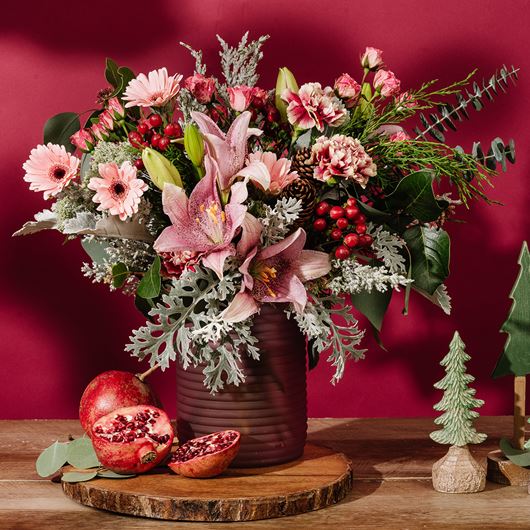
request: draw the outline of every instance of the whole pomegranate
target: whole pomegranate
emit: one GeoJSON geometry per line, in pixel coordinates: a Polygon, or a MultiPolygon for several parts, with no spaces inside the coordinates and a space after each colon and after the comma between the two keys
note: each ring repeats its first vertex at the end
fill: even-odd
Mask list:
{"type": "Polygon", "coordinates": [[[91,428],[95,421],[118,408],[137,405],[160,405],[158,399],[148,384],[143,380],[151,371],[137,375],[130,372],[113,370],[99,374],[91,381],[84,391],[80,401],[79,416],[81,424],[86,433],[91,437],[91,428]]]}
{"type": "Polygon", "coordinates": [[[102,417],[94,423],[92,431],[92,442],[97,456],[101,464],[108,469],[118,473],[142,473],[151,469],[161,462],[169,453],[173,441],[174,435],[170,420],[165,412],[153,406],[140,405],[138,406],[120,408],[102,417]]]}
{"type": "Polygon", "coordinates": [[[240,433],[233,430],[227,430],[215,433],[188,441],[171,454],[168,465],[173,472],[184,476],[194,478],[206,478],[215,476],[224,472],[235,457],[239,449],[240,443],[240,433]]]}

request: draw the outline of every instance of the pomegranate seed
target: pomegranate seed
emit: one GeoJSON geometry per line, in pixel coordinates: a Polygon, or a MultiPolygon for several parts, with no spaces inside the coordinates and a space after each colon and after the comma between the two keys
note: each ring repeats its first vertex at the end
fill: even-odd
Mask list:
{"type": "Polygon", "coordinates": [[[156,114],[152,114],[149,118],[149,122],[152,127],[159,127],[162,123],[163,121],[160,115],[156,114]]]}

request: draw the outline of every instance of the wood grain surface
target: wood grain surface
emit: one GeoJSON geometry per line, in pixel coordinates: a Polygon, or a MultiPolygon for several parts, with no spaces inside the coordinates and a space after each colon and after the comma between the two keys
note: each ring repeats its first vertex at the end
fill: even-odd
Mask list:
{"type": "MultiPolygon", "coordinates": [[[[0,421],[0,530],[56,529],[61,530],[95,530],[183,529],[198,530],[231,527],[245,529],[310,529],[333,528],[337,530],[356,529],[484,529],[530,529],[530,498],[525,487],[499,485],[488,482],[483,492],[467,495],[442,494],[433,490],[430,477],[432,464],[446,453],[447,447],[436,444],[427,437],[433,429],[432,419],[318,419],[310,421],[310,441],[345,453],[352,461],[354,481],[352,490],[343,501],[325,509],[280,519],[232,523],[180,523],[119,515],[83,506],[66,497],[60,486],[37,476],[34,467],[35,458],[42,449],[57,439],[65,440],[68,434],[81,435],[81,429],[77,421],[54,420],[0,421]]],[[[487,453],[497,448],[500,437],[511,437],[513,417],[480,417],[477,423],[479,430],[490,435],[486,443],[471,448],[475,457],[484,465],[487,453]]]]}
{"type": "Polygon", "coordinates": [[[206,480],[193,479],[175,475],[166,468],[160,468],[151,473],[124,480],[101,479],[76,483],[61,483],[66,495],[81,504],[120,513],[169,520],[194,521],[248,521],[294,515],[324,508],[342,500],[351,490],[352,478],[350,461],[342,454],[321,446],[307,444],[302,458],[291,463],[269,467],[250,469],[230,469],[221,476],[206,480]]]}

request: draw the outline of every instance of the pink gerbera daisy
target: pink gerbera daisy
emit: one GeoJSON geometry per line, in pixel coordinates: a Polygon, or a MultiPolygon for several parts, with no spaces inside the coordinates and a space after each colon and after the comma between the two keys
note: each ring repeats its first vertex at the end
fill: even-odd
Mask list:
{"type": "Polygon", "coordinates": [[[122,99],[129,102],[124,107],[131,107],[135,106],[146,107],[159,107],[163,106],[176,96],[180,89],[180,82],[183,76],[179,75],[168,76],[166,67],[149,72],[147,77],[145,74],[140,74],[134,79],[130,81],[125,91],[122,99]]]}
{"type": "Polygon", "coordinates": [[[23,165],[23,169],[27,172],[23,179],[30,184],[30,190],[37,191],[43,191],[45,199],[55,196],[65,188],[76,175],[80,160],[76,157],[67,152],[64,146],[49,143],[46,145],[39,145],[31,151],[29,159],[23,165]]]}
{"type": "Polygon", "coordinates": [[[87,188],[96,191],[92,201],[100,204],[97,209],[101,211],[107,210],[112,215],[118,215],[122,221],[137,212],[141,197],[148,188],[147,183],[140,179],[136,178],[137,174],[136,168],[132,166],[130,162],[126,161],[120,167],[115,163],[99,164],[98,168],[101,178],[95,177],[91,178],[87,188]]]}

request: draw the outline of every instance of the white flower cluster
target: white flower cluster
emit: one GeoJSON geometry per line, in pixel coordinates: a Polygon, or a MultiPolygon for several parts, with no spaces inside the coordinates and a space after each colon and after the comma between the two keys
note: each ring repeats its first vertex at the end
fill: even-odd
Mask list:
{"type": "Polygon", "coordinates": [[[284,198],[278,200],[273,208],[265,204],[265,210],[264,215],[259,219],[263,226],[262,241],[262,246],[269,246],[282,240],[290,231],[293,223],[297,220],[302,209],[302,204],[301,200],[290,197],[284,198]]]}
{"type": "Polygon", "coordinates": [[[385,266],[378,267],[374,267],[367,265],[363,265],[354,260],[333,260],[332,265],[335,272],[335,276],[328,285],[329,288],[333,294],[338,295],[342,293],[355,294],[365,291],[370,292],[374,289],[381,292],[385,292],[390,288],[399,291],[399,286],[406,286],[413,281],[398,273],[389,271],[385,266]]]}

